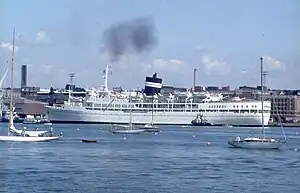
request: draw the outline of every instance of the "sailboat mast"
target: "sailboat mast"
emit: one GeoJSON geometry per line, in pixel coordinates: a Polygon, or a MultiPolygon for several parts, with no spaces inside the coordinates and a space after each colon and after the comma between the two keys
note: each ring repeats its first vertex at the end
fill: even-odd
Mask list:
{"type": "MultiPolygon", "coordinates": [[[[130,111],[130,120],[129,125],[131,129],[132,121],[132,113],[131,98],[131,91],[129,88],[129,97],[130,111]]],[[[129,58],[128,60],[128,56],[127,58],[129,66],[129,85],[131,85],[131,64],[129,58]]]]}
{"type": "Polygon", "coordinates": [[[154,106],[154,88],[152,88],[152,110],[151,121],[151,125],[153,125],[153,120],[154,106]]]}
{"type": "Polygon", "coordinates": [[[264,99],[263,97],[264,93],[263,78],[263,57],[260,58],[261,62],[261,97],[262,113],[262,131],[263,137],[265,137],[264,126],[264,103],[263,99],[264,99]]]}
{"type": "Polygon", "coordinates": [[[10,114],[9,125],[8,132],[9,134],[9,129],[13,124],[13,83],[14,77],[13,79],[14,75],[14,60],[15,44],[15,27],[13,30],[13,37],[12,48],[12,52],[11,69],[11,82],[10,99],[10,114]]]}

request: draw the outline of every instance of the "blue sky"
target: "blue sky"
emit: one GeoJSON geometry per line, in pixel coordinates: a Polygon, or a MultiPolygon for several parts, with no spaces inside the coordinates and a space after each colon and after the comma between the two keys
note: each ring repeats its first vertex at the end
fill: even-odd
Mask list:
{"type": "Polygon", "coordinates": [[[300,66],[300,25],[297,21],[300,16],[300,1],[294,0],[246,0],[242,1],[236,0],[186,0],[84,0],[0,0],[0,63],[3,70],[8,65],[4,62],[11,59],[10,49],[12,29],[15,25],[18,36],[16,44],[18,48],[16,54],[16,74],[15,78],[17,87],[20,83],[20,67],[23,63],[28,65],[28,84],[43,87],[55,86],[62,87],[68,82],[68,72],[76,72],[75,83],[82,86],[100,86],[103,81],[101,72],[108,60],[107,53],[99,51],[102,45],[101,39],[104,30],[117,22],[127,21],[141,17],[153,17],[158,44],[150,53],[141,55],[127,54],[131,62],[132,78],[130,82],[128,76],[128,63],[123,58],[117,63],[112,64],[113,72],[109,80],[109,86],[138,87],[143,87],[145,76],[156,72],[162,77],[164,85],[171,85],[191,87],[193,83],[193,69],[197,67],[197,85],[204,85],[230,86],[234,88],[240,85],[254,86],[259,84],[259,58],[264,55],[265,61],[265,66],[269,73],[267,82],[270,87],[277,88],[300,88],[299,82],[300,66]]]}

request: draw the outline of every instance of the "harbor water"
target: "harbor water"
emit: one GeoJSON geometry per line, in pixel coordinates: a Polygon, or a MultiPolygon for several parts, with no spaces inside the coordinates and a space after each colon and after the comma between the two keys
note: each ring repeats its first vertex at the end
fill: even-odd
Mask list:
{"type": "MultiPolygon", "coordinates": [[[[16,143],[0,142],[0,192],[18,193],[25,192],[49,192],[78,193],[83,192],[87,193],[112,192],[133,193],[154,192],[161,193],[168,192],[172,193],[235,192],[241,193],[245,192],[280,192],[299,193],[300,189],[300,128],[285,128],[289,143],[280,150],[252,150],[229,148],[227,142],[230,137],[235,137],[239,135],[248,136],[249,131],[259,134],[260,128],[210,127],[194,127],[164,126],[161,133],[146,133],[134,135],[123,135],[113,134],[108,131],[109,126],[103,125],[53,125],[54,132],[58,133],[62,132],[64,136],[60,141],[32,143],[16,143]],[[82,143],[80,139],[97,139],[99,143],[82,143]]],[[[282,137],[280,128],[273,127],[266,130],[274,137],[282,137]]],[[[7,124],[1,123],[0,128],[0,135],[7,135],[7,124]]],[[[16,123],[16,127],[22,127],[16,123]]]]}

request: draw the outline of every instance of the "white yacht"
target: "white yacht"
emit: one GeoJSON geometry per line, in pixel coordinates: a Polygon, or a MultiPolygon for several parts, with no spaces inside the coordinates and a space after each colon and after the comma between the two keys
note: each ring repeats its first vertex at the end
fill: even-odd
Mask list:
{"type": "Polygon", "coordinates": [[[270,117],[271,101],[264,101],[264,108],[259,100],[255,100],[243,99],[236,97],[229,99],[222,96],[222,94],[211,94],[208,92],[191,92],[188,90],[185,92],[176,92],[166,97],[159,93],[162,86],[162,79],[157,77],[156,73],[151,77],[146,77],[144,92],[136,91],[109,91],[107,85],[107,80],[109,68],[107,64],[104,76],[105,84],[99,89],[89,89],[86,98],[80,100],[75,99],[70,92],[70,99],[61,106],[46,106],[47,110],[47,118],[53,123],[110,123],[127,124],[130,119],[130,108],[132,113],[132,124],[146,124],[152,122],[152,116],[154,125],[190,125],[192,120],[200,114],[210,123],[213,125],[252,126],[256,126],[267,125],[270,117]],[[262,123],[262,108],[264,110],[264,123],[262,123]],[[129,96],[131,96],[131,102],[129,102],[129,96]],[[154,92],[154,96],[150,95],[154,92]]]}

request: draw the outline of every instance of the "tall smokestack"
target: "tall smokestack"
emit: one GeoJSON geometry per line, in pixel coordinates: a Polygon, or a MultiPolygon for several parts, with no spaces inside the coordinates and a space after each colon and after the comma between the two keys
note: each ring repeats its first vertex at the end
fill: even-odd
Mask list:
{"type": "Polygon", "coordinates": [[[27,65],[23,64],[21,67],[21,88],[23,88],[27,86],[27,65]]]}
{"type": "Polygon", "coordinates": [[[194,69],[194,73],[193,77],[194,75],[194,80],[193,85],[195,91],[196,83],[196,73],[197,69],[194,69]]]}

